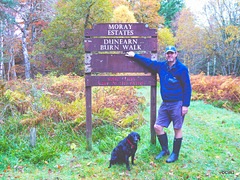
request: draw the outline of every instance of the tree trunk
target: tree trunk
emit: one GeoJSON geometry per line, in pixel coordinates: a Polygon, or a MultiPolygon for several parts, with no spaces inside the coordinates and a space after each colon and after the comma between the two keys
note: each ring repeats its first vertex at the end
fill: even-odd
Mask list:
{"type": "MultiPolygon", "coordinates": [[[[237,61],[239,60],[238,56],[236,57],[234,57],[232,58],[236,60],[232,62],[234,63],[233,69],[233,73],[236,75],[238,75],[239,71],[239,67],[240,63],[237,61]]],[[[236,49],[239,49],[239,45],[238,43],[236,49]]]]}
{"type": "Polygon", "coordinates": [[[215,76],[216,63],[216,57],[214,55],[214,59],[213,62],[214,60],[213,71],[213,76],[215,76]]]}
{"type": "Polygon", "coordinates": [[[3,55],[3,24],[1,20],[1,25],[0,29],[1,35],[1,50],[0,65],[0,74],[2,80],[4,77],[4,70],[3,55]]]}
{"type": "Polygon", "coordinates": [[[15,63],[14,54],[14,50],[12,47],[10,50],[11,55],[9,63],[8,76],[8,82],[10,79],[10,74],[11,72],[11,76],[14,78],[12,79],[16,79],[17,75],[16,77],[15,63]]]}
{"type": "Polygon", "coordinates": [[[22,46],[24,59],[25,65],[25,79],[30,79],[30,65],[28,53],[27,46],[27,40],[26,42],[27,32],[25,28],[24,27],[24,31],[21,33],[23,33],[22,36],[22,46]]]}
{"type": "Polygon", "coordinates": [[[209,69],[210,63],[208,60],[207,65],[207,76],[209,76],[209,71],[210,67],[209,69]]]}

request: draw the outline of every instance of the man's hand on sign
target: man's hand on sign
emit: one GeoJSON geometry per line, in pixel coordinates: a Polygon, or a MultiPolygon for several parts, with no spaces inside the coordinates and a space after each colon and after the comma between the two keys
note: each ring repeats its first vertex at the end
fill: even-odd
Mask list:
{"type": "Polygon", "coordinates": [[[134,57],[135,53],[132,51],[128,52],[127,52],[125,56],[130,57],[134,57]]]}

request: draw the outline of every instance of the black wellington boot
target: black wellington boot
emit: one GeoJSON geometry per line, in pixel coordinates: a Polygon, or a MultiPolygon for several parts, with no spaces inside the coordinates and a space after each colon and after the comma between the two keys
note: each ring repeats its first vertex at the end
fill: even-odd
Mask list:
{"type": "Polygon", "coordinates": [[[171,163],[176,161],[177,159],[178,161],[179,152],[181,147],[182,139],[183,138],[174,138],[173,149],[173,151],[169,158],[165,161],[168,163],[171,163]]]}
{"type": "Polygon", "coordinates": [[[157,135],[159,142],[162,148],[162,150],[159,155],[158,154],[155,158],[155,160],[162,158],[162,157],[170,154],[168,148],[168,140],[166,132],[165,134],[161,135],[157,135]]]}

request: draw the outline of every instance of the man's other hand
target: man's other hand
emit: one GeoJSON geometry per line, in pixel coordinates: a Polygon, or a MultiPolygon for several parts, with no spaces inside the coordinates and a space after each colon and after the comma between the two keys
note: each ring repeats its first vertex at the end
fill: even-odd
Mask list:
{"type": "Polygon", "coordinates": [[[182,106],[182,116],[186,115],[188,112],[188,107],[184,106],[182,106]]]}

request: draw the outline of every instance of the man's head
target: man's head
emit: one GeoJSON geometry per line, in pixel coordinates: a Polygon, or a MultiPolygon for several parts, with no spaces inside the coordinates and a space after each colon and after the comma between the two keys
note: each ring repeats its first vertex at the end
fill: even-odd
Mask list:
{"type": "Polygon", "coordinates": [[[165,55],[166,54],[169,52],[177,53],[175,52],[177,52],[175,47],[173,46],[170,46],[166,47],[165,55]]]}
{"type": "Polygon", "coordinates": [[[173,46],[169,46],[166,48],[165,55],[168,62],[174,62],[176,60],[177,56],[177,52],[175,47],[173,46]]]}

